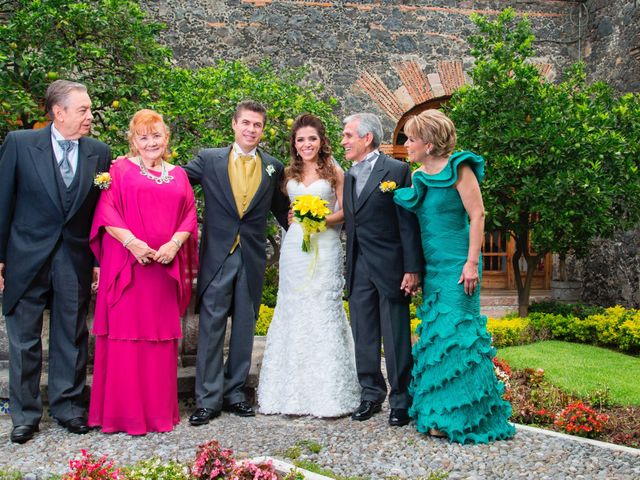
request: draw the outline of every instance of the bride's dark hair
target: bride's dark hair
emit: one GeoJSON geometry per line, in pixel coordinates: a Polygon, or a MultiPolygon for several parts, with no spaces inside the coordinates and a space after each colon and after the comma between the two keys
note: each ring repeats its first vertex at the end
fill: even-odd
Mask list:
{"type": "Polygon", "coordinates": [[[325,179],[331,184],[332,188],[336,189],[337,179],[337,175],[333,159],[331,153],[331,148],[324,124],[317,116],[306,113],[297,117],[293,123],[290,138],[290,155],[291,159],[289,164],[286,168],[283,183],[283,190],[285,190],[286,184],[289,179],[294,179],[302,183],[303,171],[303,160],[299,155],[295,146],[297,130],[306,127],[310,127],[315,129],[320,139],[320,147],[318,157],[316,170],[320,178],[325,179]]]}

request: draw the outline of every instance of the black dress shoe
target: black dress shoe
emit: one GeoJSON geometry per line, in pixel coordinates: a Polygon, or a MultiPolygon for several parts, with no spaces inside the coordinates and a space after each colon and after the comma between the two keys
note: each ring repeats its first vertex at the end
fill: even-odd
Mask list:
{"type": "Polygon", "coordinates": [[[390,412],[389,421],[390,426],[402,426],[406,425],[410,422],[410,418],[407,409],[396,409],[392,408],[390,412]]]}
{"type": "Polygon", "coordinates": [[[64,421],[58,420],[58,423],[65,428],[71,433],[76,434],[85,434],[89,432],[89,428],[85,419],[81,417],[77,417],[64,421]]]}
{"type": "Polygon", "coordinates": [[[371,401],[363,400],[357,410],[352,414],[352,420],[360,421],[364,421],[369,419],[376,413],[380,412],[382,408],[381,403],[376,403],[371,401]]]}
{"type": "Polygon", "coordinates": [[[19,425],[14,427],[11,433],[10,438],[13,443],[23,444],[32,439],[35,433],[39,431],[39,425],[19,425]]]}
{"type": "Polygon", "coordinates": [[[210,420],[219,416],[221,411],[208,408],[198,408],[189,418],[189,423],[193,426],[198,426],[208,424],[210,420]]]}
{"type": "Polygon", "coordinates": [[[252,417],[256,415],[252,406],[246,402],[242,401],[244,402],[239,402],[223,407],[223,411],[224,410],[233,414],[237,416],[244,417],[252,417]]]}

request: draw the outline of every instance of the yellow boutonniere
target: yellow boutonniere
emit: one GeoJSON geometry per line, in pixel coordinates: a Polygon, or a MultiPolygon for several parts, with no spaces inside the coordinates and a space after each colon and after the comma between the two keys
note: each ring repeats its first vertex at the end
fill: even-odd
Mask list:
{"type": "Polygon", "coordinates": [[[395,181],[384,181],[380,183],[379,188],[383,193],[392,192],[397,188],[397,185],[395,181]]]}
{"type": "Polygon", "coordinates": [[[94,177],[93,184],[101,190],[105,190],[109,188],[111,184],[112,180],[109,172],[100,172],[94,177]]]}

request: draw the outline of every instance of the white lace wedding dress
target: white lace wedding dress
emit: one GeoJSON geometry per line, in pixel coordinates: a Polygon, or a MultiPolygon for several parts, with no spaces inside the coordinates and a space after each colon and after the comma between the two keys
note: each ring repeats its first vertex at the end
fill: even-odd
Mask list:
{"type": "MultiPolygon", "coordinates": [[[[294,222],[290,226],[282,242],[279,269],[279,287],[277,301],[272,322],[268,332],[258,388],[259,412],[267,414],[313,415],[319,417],[336,417],[352,413],[360,404],[360,391],[356,371],[353,339],[342,302],[344,283],[343,272],[343,254],[339,236],[339,227],[330,227],[324,232],[312,235],[313,252],[306,253],[301,250],[302,232],[300,225],[294,222]]],[[[287,182],[287,192],[291,200],[302,194],[318,195],[328,201],[330,208],[336,204],[336,194],[327,180],[320,179],[307,186],[292,179],[287,182]]]]}

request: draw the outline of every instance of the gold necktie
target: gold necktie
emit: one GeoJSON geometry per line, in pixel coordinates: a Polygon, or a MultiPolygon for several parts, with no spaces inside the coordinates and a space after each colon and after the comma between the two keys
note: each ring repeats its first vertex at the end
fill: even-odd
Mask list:
{"type": "Polygon", "coordinates": [[[248,181],[254,173],[255,169],[256,162],[254,157],[250,155],[238,155],[238,161],[242,162],[242,166],[241,170],[244,176],[245,184],[246,185],[248,181]]]}

